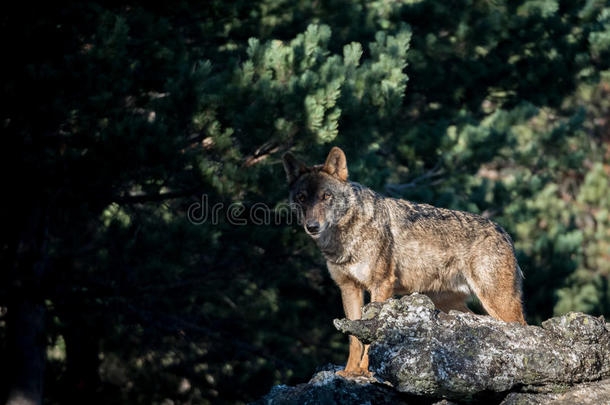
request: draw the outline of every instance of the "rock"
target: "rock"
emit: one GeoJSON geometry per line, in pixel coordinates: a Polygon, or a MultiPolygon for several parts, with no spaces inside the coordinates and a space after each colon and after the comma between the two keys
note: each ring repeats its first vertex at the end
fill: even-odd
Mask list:
{"type": "Polygon", "coordinates": [[[338,376],[334,373],[342,368],[335,365],[332,369],[321,371],[315,374],[308,383],[298,385],[293,387],[282,385],[273,387],[270,393],[252,405],[303,405],[307,404],[318,405],[378,404],[386,404],[409,405],[408,396],[396,391],[390,386],[379,382],[373,378],[362,377],[351,381],[338,376]]]}
{"type": "Polygon", "coordinates": [[[501,405],[544,405],[557,398],[558,394],[542,394],[526,393],[510,392],[500,404],[501,405]]]}
{"type": "Polygon", "coordinates": [[[602,317],[598,318],[580,313],[571,313],[544,321],[541,327],[502,322],[489,317],[452,311],[448,314],[436,310],[431,300],[426,295],[414,294],[406,297],[366,305],[361,320],[352,321],[345,319],[335,320],[335,326],[344,333],[356,335],[365,343],[369,343],[370,368],[375,374],[375,378],[345,379],[334,374],[340,367],[332,366],[315,374],[309,382],[292,387],[278,386],[255,404],[405,404],[450,405],[470,403],[512,405],[558,405],[579,404],[610,405],[610,326],[602,317]]]}
{"type": "Polygon", "coordinates": [[[591,383],[583,383],[576,386],[562,394],[556,393],[541,394],[523,393],[509,393],[500,405],[606,405],[610,403],[610,379],[600,381],[591,383]]]}
{"type": "Polygon", "coordinates": [[[564,394],[559,395],[556,399],[549,402],[548,405],[576,405],[580,404],[595,405],[606,405],[610,403],[610,379],[606,379],[598,382],[581,384],[575,388],[570,390],[564,394]]]}
{"type": "Polygon", "coordinates": [[[475,396],[492,392],[501,393],[516,389],[536,391],[539,387],[564,385],[569,386],[610,376],[610,333],[603,319],[579,313],[572,313],[545,321],[541,327],[502,322],[489,317],[452,311],[448,314],[438,311],[426,295],[414,294],[401,298],[370,304],[365,308],[362,320],[336,320],[335,325],[340,331],[358,336],[362,340],[372,344],[369,350],[371,370],[379,377],[388,381],[399,391],[412,394],[460,400],[470,400],[475,396]]]}

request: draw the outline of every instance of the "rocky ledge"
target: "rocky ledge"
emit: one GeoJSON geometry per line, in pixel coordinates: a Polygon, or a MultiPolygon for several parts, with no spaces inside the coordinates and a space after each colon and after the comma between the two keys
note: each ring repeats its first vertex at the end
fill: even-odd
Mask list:
{"type": "Polygon", "coordinates": [[[452,311],[448,314],[436,310],[430,299],[424,295],[415,294],[405,297],[367,305],[363,311],[363,319],[354,321],[345,319],[335,320],[335,326],[342,332],[358,336],[363,342],[370,343],[370,370],[374,372],[375,378],[345,379],[335,375],[336,368],[330,367],[315,374],[309,382],[292,387],[278,386],[255,404],[465,404],[472,403],[509,405],[524,404],[610,404],[610,324],[599,318],[580,313],[571,313],[544,321],[541,327],[502,322],[489,317],[452,311]]]}

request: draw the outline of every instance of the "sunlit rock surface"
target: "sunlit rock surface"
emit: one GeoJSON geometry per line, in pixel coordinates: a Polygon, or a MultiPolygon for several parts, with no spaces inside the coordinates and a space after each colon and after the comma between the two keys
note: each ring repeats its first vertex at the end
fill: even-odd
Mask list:
{"type": "Polygon", "coordinates": [[[404,297],[367,305],[363,312],[363,319],[355,321],[345,319],[335,320],[335,326],[344,333],[358,336],[362,341],[370,343],[370,370],[374,372],[376,379],[347,380],[334,375],[333,370],[318,372],[310,382],[293,387],[278,386],[257,403],[270,404],[313,403],[329,404],[442,403],[482,403],[510,405],[517,404],[610,404],[610,325],[605,320],[580,313],[571,313],[544,321],[541,327],[501,322],[490,317],[454,312],[446,314],[437,310],[429,298],[419,293],[404,297]]]}

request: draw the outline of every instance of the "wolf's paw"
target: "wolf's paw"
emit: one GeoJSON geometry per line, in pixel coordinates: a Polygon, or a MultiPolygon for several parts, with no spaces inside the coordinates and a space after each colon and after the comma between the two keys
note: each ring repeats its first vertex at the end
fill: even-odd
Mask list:
{"type": "Polygon", "coordinates": [[[336,374],[344,378],[351,379],[352,379],[360,377],[372,378],[374,374],[367,369],[361,368],[355,368],[357,369],[349,370],[345,370],[347,369],[337,371],[336,374]]]}

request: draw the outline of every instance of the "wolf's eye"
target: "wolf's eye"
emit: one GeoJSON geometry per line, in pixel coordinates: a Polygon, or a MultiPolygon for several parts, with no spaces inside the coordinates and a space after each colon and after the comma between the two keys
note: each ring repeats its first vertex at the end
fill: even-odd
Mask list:
{"type": "Polygon", "coordinates": [[[306,198],[304,194],[299,194],[297,197],[297,201],[299,201],[301,203],[305,202],[306,198]]]}
{"type": "Polygon", "coordinates": [[[331,194],[327,192],[325,192],[322,197],[322,200],[329,200],[331,198],[331,194]]]}

